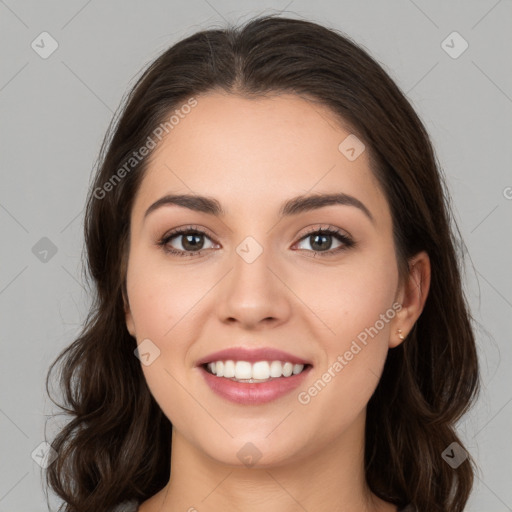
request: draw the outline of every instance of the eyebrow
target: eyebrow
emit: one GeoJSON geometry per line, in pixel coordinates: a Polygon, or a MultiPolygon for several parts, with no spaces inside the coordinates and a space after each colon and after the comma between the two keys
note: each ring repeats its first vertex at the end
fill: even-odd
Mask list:
{"type": "MultiPolygon", "coordinates": [[[[337,193],[333,194],[320,194],[296,196],[284,202],[279,211],[279,217],[291,216],[336,204],[355,207],[361,211],[369,218],[372,223],[375,223],[375,219],[367,207],[358,199],[350,195],[343,193],[337,193]]],[[[152,204],[146,211],[144,215],[144,219],[152,212],[161,207],[168,205],[174,205],[186,208],[195,211],[219,217],[226,215],[220,203],[216,199],[209,197],[197,195],[184,194],[176,195],[169,194],[162,197],[152,204]]]]}

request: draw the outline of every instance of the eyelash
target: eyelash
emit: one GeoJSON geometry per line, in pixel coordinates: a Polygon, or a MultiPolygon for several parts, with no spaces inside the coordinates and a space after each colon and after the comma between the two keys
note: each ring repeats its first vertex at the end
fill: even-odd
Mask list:
{"type": "MultiPolygon", "coordinates": [[[[314,228],[302,236],[298,242],[302,241],[314,234],[327,235],[332,235],[343,244],[334,249],[326,251],[312,251],[305,249],[300,249],[309,252],[314,252],[314,258],[318,255],[322,257],[327,257],[335,255],[350,248],[355,247],[356,242],[336,228],[331,227],[327,228],[314,228]]],[[[182,228],[178,228],[169,233],[166,233],[156,244],[161,247],[164,252],[178,256],[193,257],[199,256],[208,249],[202,249],[198,251],[183,251],[167,247],[167,244],[174,238],[180,235],[189,234],[199,234],[211,238],[206,231],[194,226],[187,226],[182,228]]]]}

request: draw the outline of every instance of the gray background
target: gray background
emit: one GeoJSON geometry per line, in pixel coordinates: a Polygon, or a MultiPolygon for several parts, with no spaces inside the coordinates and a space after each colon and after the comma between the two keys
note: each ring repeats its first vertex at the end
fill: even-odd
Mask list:
{"type": "MultiPolygon", "coordinates": [[[[345,31],[380,61],[410,99],[429,130],[453,197],[454,212],[469,253],[465,285],[476,324],[484,387],[476,407],[460,422],[460,434],[481,468],[467,511],[512,511],[512,410],[511,361],[512,273],[510,267],[512,248],[512,146],[511,0],[447,1],[398,0],[389,2],[276,0],[267,2],[223,0],[129,2],[80,0],[51,2],[0,0],[0,39],[2,54],[0,77],[1,133],[0,244],[1,378],[0,413],[0,511],[47,511],[42,490],[40,466],[35,462],[45,452],[35,450],[46,439],[51,439],[62,418],[50,419],[53,408],[44,391],[44,379],[51,360],[76,337],[91,302],[82,283],[81,264],[83,208],[92,168],[103,136],[114,111],[143,66],[174,42],[201,29],[225,24],[225,20],[241,22],[258,13],[282,11],[288,16],[308,19],[345,31]],[[454,30],[460,33],[470,46],[457,58],[450,57],[441,44],[454,30]],[[30,45],[45,30],[58,42],[58,49],[44,60],[30,45]]],[[[448,41],[454,51],[461,50],[461,40],[448,41]]]]}

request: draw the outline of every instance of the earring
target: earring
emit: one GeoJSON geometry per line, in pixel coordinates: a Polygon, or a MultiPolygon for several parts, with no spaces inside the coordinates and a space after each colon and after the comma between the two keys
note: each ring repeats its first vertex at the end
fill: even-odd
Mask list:
{"type": "Polygon", "coordinates": [[[405,339],[403,335],[402,334],[402,330],[400,329],[398,329],[397,332],[400,339],[401,340],[403,341],[405,339]]]}

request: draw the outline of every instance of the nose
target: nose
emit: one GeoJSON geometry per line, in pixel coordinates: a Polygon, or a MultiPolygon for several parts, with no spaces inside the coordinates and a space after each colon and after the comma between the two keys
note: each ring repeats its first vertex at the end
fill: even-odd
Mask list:
{"type": "Polygon", "coordinates": [[[246,255],[257,248],[249,244],[249,251],[243,252],[243,247],[233,254],[231,271],[227,274],[220,284],[217,310],[219,318],[223,323],[237,323],[245,329],[253,330],[270,326],[274,327],[286,322],[289,318],[291,313],[291,293],[285,283],[286,279],[280,274],[284,273],[279,265],[270,256],[270,251],[264,250],[254,260],[246,255]]]}

